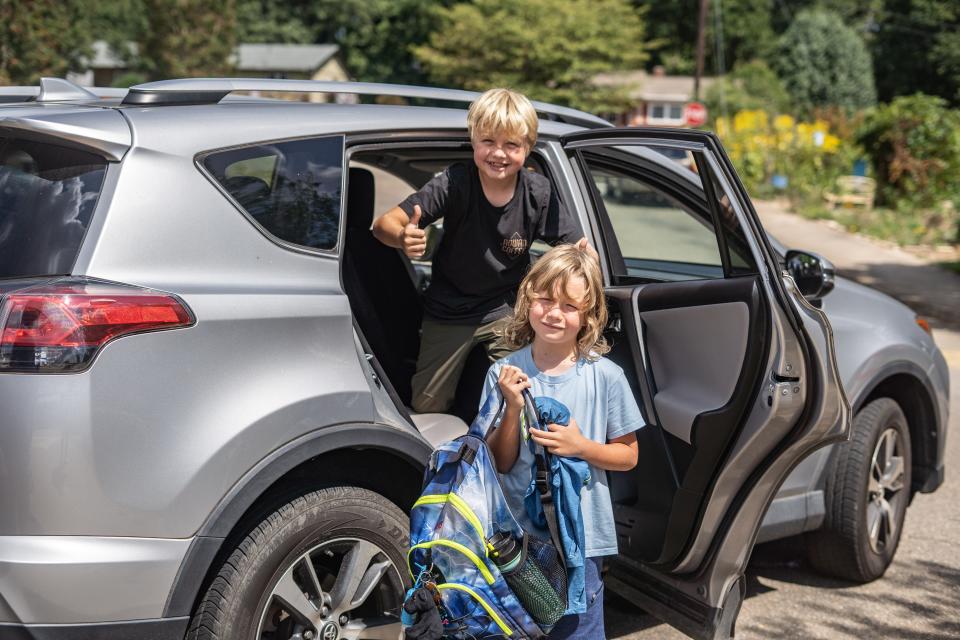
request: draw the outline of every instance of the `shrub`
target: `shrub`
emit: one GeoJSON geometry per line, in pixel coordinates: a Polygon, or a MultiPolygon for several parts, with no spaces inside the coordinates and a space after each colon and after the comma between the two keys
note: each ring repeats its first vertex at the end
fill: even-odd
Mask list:
{"type": "Polygon", "coordinates": [[[707,92],[705,102],[709,113],[715,117],[722,115],[722,110],[731,113],[747,110],[763,110],[770,114],[784,113],[788,111],[791,101],[784,85],[772,70],[762,60],[755,60],[748,63],[738,65],[729,75],[716,81],[707,92]]]}
{"type": "Polygon", "coordinates": [[[919,94],[894,99],[890,104],[879,106],[868,113],[858,132],[859,141],[870,155],[880,187],[878,195],[881,203],[899,209],[928,208],[941,208],[948,200],[960,205],[960,137],[960,110],[950,110],[942,98],[919,94]]]}
{"type": "Polygon", "coordinates": [[[857,33],[845,25],[837,14],[821,11],[806,11],[799,14],[780,40],[779,55],[776,59],[776,70],[794,100],[794,112],[810,115],[816,107],[836,106],[852,111],[873,105],[876,99],[872,65],[867,49],[857,33]]]}
{"type": "Polygon", "coordinates": [[[737,113],[732,119],[717,118],[716,130],[747,188],[755,196],[769,196],[777,193],[770,181],[776,175],[786,176],[788,182],[785,193],[795,201],[820,200],[823,190],[833,186],[837,177],[850,173],[853,163],[862,153],[850,140],[836,136],[826,121],[799,122],[789,115],[770,116],[763,110],[746,110],[737,113]]]}

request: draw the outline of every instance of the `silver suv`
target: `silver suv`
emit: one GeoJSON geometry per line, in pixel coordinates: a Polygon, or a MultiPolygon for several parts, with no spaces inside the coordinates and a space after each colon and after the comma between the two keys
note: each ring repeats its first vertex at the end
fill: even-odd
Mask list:
{"type": "MultiPolygon", "coordinates": [[[[0,479],[0,635],[4,638],[137,638],[315,639],[400,637],[399,609],[406,586],[407,521],[432,444],[462,433],[475,408],[486,364],[477,352],[465,367],[454,414],[413,415],[407,407],[421,316],[419,287],[429,276],[429,261],[411,264],[368,232],[374,216],[453,161],[470,159],[463,106],[475,93],[393,86],[274,80],[174,80],[94,93],[47,78],[37,87],[0,90],[0,184],[0,479]],[[233,92],[291,92],[401,96],[414,102],[456,102],[459,108],[280,101],[233,92]]],[[[906,506],[915,491],[932,491],[941,483],[948,381],[945,360],[905,306],[838,278],[834,293],[829,265],[812,254],[784,251],[767,238],[741,184],[715,136],[695,131],[614,128],[586,113],[538,103],[543,126],[528,168],[546,175],[601,253],[611,311],[608,335],[651,427],[639,432],[641,461],[634,471],[610,474],[621,554],[609,564],[608,586],[694,637],[730,637],[745,592],[744,571],[755,541],[813,531],[814,557],[825,569],[863,581],[881,575],[895,551],[906,506]]]]}

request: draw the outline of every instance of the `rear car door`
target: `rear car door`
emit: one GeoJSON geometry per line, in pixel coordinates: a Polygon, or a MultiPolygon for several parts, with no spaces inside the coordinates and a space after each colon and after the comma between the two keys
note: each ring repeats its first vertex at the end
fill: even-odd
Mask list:
{"type": "Polygon", "coordinates": [[[749,200],[717,138],[704,132],[646,129],[603,129],[569,135],[561,140],[603,256],[611,318],[608,336],[614,346],[609,356],[625,369],[649,424],[638,433],[641,460],[633,471],[609,475],[621,555],[613,561],[606,586],[694,638],[731,638],[744,593],[744,571],[766,508],[789,471],[812,450],[847,437],[850,411],[839,382],[830,327],[823,313],[809,305],[777,263],[749,200]]]}

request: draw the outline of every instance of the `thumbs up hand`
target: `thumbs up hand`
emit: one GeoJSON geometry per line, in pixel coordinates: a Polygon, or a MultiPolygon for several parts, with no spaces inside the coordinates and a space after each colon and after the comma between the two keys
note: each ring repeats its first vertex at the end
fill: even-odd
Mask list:
{"type": "Polygon", "coordinates": [[[411,258],[419,258],[424,255],[426,247],[426,236],[425,231],[419,228],[419,223],[422,215],[422,211],[420,205],[415,205],[414,209],[414,213],[407,224],[403,228],[401,240],[402,249],[407,256],[411,258]]]}

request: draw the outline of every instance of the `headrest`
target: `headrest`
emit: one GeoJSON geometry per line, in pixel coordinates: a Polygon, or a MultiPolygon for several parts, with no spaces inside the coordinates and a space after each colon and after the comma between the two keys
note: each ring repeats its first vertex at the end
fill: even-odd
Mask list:
{"type": "Polygon", "coordinates": [[[375,193],[374,176],[368,169],[356,167],[350,167],[348,177],[347,218],[347,225],[348,229],[369,230],[372,224],[374,215],[374,199],[375,193]]]}

